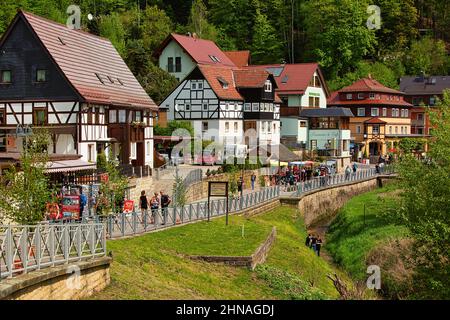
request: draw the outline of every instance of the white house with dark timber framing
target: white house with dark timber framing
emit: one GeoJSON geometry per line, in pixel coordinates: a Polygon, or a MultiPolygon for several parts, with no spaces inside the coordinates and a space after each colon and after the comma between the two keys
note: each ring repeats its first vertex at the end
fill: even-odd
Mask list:
{"type": "Polygon", "coordinates": [[[79,158],[80,162],[95,164],[98,152],[103,151],[108,155],[110,150],[114,158],[119,159],[122,164],[130,164],[136,166],[153,166],[153,119],[157,112],[157,107],[136,79],[109,40],[78,30],[71,30],[65,26],[20,10],[0,40],[0,143],[0,160],[5,163],[12,162],[20,152],[23,138],[16,138],[15,134],[17,125],[29,125],[33,128],[46,128],[50,134],[53,142],[47,147],[51,158],[74,159],[79,158]]]}
{"type": "Polygon", "coordinates": [[[255,139],[259,145],[264,142],[270,145],[278,145],[280,138],[280,105],[281,101],[275,93],[276,83],[272,75],[263,70],[250,70],[243,68],[220,66],[204,65],[200,64],[168,95],[160,105],[160,109],[166,109],[168,114],[168,121],[177,120],[192,121],[196,134],[200,133],[203,140],[209,140],[224,144],[249,144],[250,139],[255,139]]]}

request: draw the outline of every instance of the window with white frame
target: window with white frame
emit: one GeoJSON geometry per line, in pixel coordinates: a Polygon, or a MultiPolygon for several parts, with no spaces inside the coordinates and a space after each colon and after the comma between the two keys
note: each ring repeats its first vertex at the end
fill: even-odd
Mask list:
{"type": "Polygon", "coordinates": [[[387,115],[387,108],[383,108],[382,111],[383,118],[384,117],[388,116],[387,115]]]}
{"type": "Polygon", "coordinates": [[[203,82],[201,81],[199,82],[198,83],[198,89],[201,90],[203,89],[203,82]]]}
{"type": "Polygon", "coordinates": [[[389,126],[389,134],[392,134],[392,126],[389,126]]]}
{"type": "Polygon", "coordinates": [[[252,103],[252,111],[254,112],[258,112],[259,110],[259,104],[257,103],[252,103]]]}
{"type": "Polygon", "coordinates": [[[244,106],[244,111],[249,112],[251,111],[251,103],[245,103],[244,106]]]}
{"type": "Polygon", "coordinates": [[[405,117],[408,118],[409,116],[409,110],[407,109],[405,109],[405,117]]]}
{"type": "Polygon", "coordinates": [[[271,124],[272,126],[271,122],[268,122],[268,133],[271,133],[271,124]]]}
{"type": "Polygon", "coordinates": [[[238,123],[236,122],[234,122],[234,132],[237,133],[238,131],[238,123]]]}
{"type": "Polygon", "coordinates": [[[379,134],[379,125],[373,125],[372,129],[372,133],[375,134],[379,134]]]}
{"type": "Polygon", "coordinates": [[[347,101],[348,100],[352,100],[352,93],[347,93],[346,96],[347,101]]]}
{"type": "Polygon", "coordinates": [[[190,107],[191,107],[190,103],[186,103],[185,106],[185,111],[190,111],[190,107]]]}
{"type": "Polygon", "coordinates": [[[206,111],[208,110],[208,102],[203,102],[202,107],[203,105],[203,110],[206,111]]]}
{"type": "Polygon", "coordinates": [[[374,100],[375,98],[375,94],[374,93],[370,93],[369,95],[369,99],[374,100]]]}
{"type": "Polygon", "coordinates": [[[109,110],[109,123],[116,123],[117,121],[117,110],[109,110]]]}
{"type": "Polygon", "coordinates": [[[270,80],[266,80],[264,87],[265,92],[272,92],[272,82],[270,80]]]}
{"type": "Polygon", "coordinates": [[[202,124],[202,130],[203,132],[208,131],[208,129],[209,125],[207,121],[203,121],[202,124]]]}
{"type": "Polygon", "coordinates": [[[130,158],[134,160],[136,159],[136,153],[137,155],[136,148],[136,143],[131,143],[131,154],[130,158]]]}
{"type": "Polygon", "coordinates": [[[229,131],[229,122],[225,122],[225,132],[228,133],[229,131]]]}
{"type": "Polygon", "coordinates": [[[379,109],[377,108],[371,108],[371,115],[372,117],[376,117],[379,116],[379,109]]]}
{"type": "Polygon", "coordinates": [[[119,117],[118,117],[119,119],[119,123],[126,123],[126,110],[120,110],[118,111],[119,117]]]}
{"type": "Polygon", "coordinates": [[[191,88],[192,90],[196,90],[197,88],[197,83],[195,82],[191,82],[191,88]]]}
{"type": "Polygon", "coordinates": [[[360,117],[364,117],[365,115],[365,108],[358,108],[357,111],[357,115],[360,117]]]}
{"type": "Polygon", "coordinates": [[[151,154],[151,144],[149,141],[145,144],[147,145],[147,149],[146,152],[147,156],[150,156],[151,154]]]}
{"type": "Polygon", "coordinates": [[[395,134],[398,134],[398,126],[396,126],[395,129],[395,134]]]}

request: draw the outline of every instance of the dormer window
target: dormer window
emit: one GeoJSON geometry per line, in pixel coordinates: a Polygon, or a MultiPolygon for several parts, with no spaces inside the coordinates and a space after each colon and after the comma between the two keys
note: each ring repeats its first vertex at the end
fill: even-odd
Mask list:
{"type": "Polygon", "coordinates": [[[272,82],[270,80],[266,80],[264,87],[264,91],[267,92],[272,92],[272,82]]]}
{"type": "Polygon", "coordinates": [[[358,99],[361,99],[359,100],[364,99],[364,93],[358,93],[358,99]]]}
{"type": "Polygon", "coordinates": [[[347,94],[346,95],[346,99],[348,100],[352,100],[352,95],[353,94],[349,93],[347,94]]]}
{"type": "Polygon", "coordinates": [[[375,99],[375,94],[374,93],[370,93],[369,96],[370,99],[373,100],[375,99]]]}
{"type": "Polygon", "coordinates": [[[12,74],[11,70],[1,70],[0,73],[0,83],[4,84],[8,84],[12,82],[12,74]]]}
{"type": "Polygon", "coordinates": [[[217,78],[217,79],[221,85],[223,89],[228,89],[228,82],[224,79],[220,77],[217,78]]]}
{"type": "Polygon", "coordinates": [[[47,80],[47,70],[43,69],[37,69],[36,72],[36,82],[46,82],[47,80]]]}

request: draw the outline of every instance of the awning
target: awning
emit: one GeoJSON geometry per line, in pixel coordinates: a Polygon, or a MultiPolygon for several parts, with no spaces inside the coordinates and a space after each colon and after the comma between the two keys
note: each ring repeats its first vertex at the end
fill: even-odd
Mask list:
{"type": "Polygon", "coordinates": [[[47,168],[46,173],[67,172],[71,172],[85,170],[92,170],[96,169],[96,165],[95,163],[91,163],[78,159],[76,160],[68,160],[52,161],[47,163],[47,168]]]}

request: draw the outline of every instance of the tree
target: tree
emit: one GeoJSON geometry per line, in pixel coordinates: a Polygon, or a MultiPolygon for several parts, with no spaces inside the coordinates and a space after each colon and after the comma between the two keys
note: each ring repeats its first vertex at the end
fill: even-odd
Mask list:
{"type": "Polygon", "coordinates": [[[374,52],[377,42],[374,30],[369,30],[366,25],[368,0],[364,0],[356,2],[352,0],[333,0],[311,1],[305,2],[302,8],[304,16],[305,31],[309,40],[306,44],[306,52],[312,52],[307,58],[313,60],[318,60],[332,78],[343,75],[354,70],[354,66],[365,57],[374,52]]]}
{"type": "Polygon", "coordinates": [[[105,170],[108,177],[106,181],[103,181],[100,188],[103,193],[104,199],[99,199],[98,201],[104,200],[105,209],[111,212],[115,212],[123,201],[128,184],[128,179],[124,176],[123,176],[119,170],[117,161],[110,159],[114,158],[110,155],[109,160],[105,164],[105,170]]]}
{"type": "Polygon", "coordinates": [[[202,0],[194,0],[190,11],[189,22],[187,28],[190,32],[194,33],[200,38],[215,41],[217,36],[217,31],[214,25],[210,24],[207,19],[208,12],[206,7],[202,0]]]}
{"type": "Polygon", "coordinates": [[[450,65],[446,50],[445,43],[441,40],[436,40],[429,37],[425,37],[412,43],[411,48],[405,59],[405,64],[407,68],[408,74],[418,75],[422,73],[426,75],[444,75],[448,74],[450,65]]]}
{"type": "Polygon", "coordinates": [[[252,56],[252,62],[256,64],[260,64],[277,63],[281,62],[283,56],[281,47],[274,28],[269,22],[266,15],[262,14],[259,10],[257,10],[255,22],[253,29],[252,56]]]}
{"type": "Polygon", "coordinates": [[[173,205],[176,207],[183,207],[186,203],[187,202],[186,197],[187,189],[184,183],[184,181],[182,177],[178,175],[176,175],[175,180],[173,186],[173,205]]]}
{"type": "Polygon", "coordinates": [[[174,76],[150,62],[147,62],[145,72],[137,75],[137,79],[145,90],[150,96],[154,101],[157,104],[161,103],[166,96],[177,86],[178,82],[174,76]]]}
{"type": "Polygon", "coordinates": [[[416,279],[415,285],[418,298],[448,299],[450,295],[450,270],[449,266],[450,252],[449,248],[450,238],[450,109],[450,89],[444,93],[444,98],[439,106],[429,111],[431,123],[433,128],[428,161],[417,160],[412,154],[405,154],[399,164],[400,184],[402,192],[401,197],[401,206],[393,215],[397,222],[406,226],[415,240],[414,256],[416,279]],[[433,292],[433,296],[423,297],[419,295],[433,292]],[[419,286],[428,286],[429,290],[421,290],[419,286]]]}
{"type": "Polygon", "coordinates": [[[24,145],[20,158],[20,164],[17,166],[12,165],[2,177],[0,187],[0,208],[6,217],[20,224],[35,224],[43,220],[46,208],[46,204],[51,201],[51,192],[48,179],[45,173],[48,161],[48,154],[46,150],[49,142],[49,135],[44,131],[39,131],[27,138],[28,143],[24,145]]]}
{"type": "Polygon", "coordinates": [[[360,79],[370,76],[378,81],[382,84],[390,88],[397,89],[399,88],[398,81],[399,76],[395,73],[393,69],[380,62],[361,61],[356,64],[355,71],[347,73],[342,77],[338,77],[328,82],[330,90],[335,91],[347,86],[360,79]]]}
{"type": "Polygon", "coordinates": [[[113,12],[112,14],[100,17],[99,24],[99,31],[101,36],[108,38],[122,57],[125,57],[125,32],[124,27],[118,14],[113,12]]]}
{"type": "Polygon", "coordinates": [[[379,50],[384,53],[388,53],[395,51],[404,50],[409,44],[418,34],[416,26],[418,19],[418,14],[417,9],[414,5],[414,0],[377,0],[373,2],[380,7],[381,12],[381,28],[376,31],[379,43],[379,50]]]}

